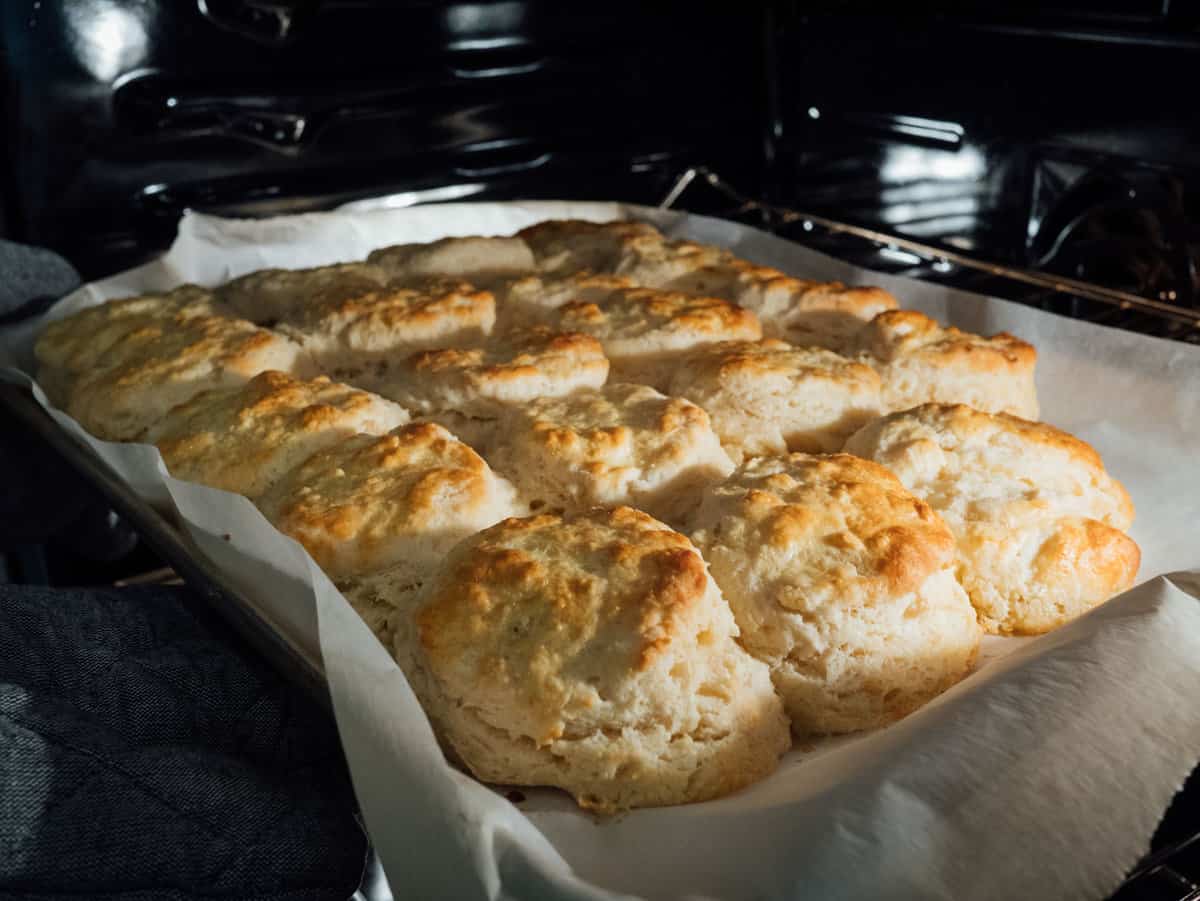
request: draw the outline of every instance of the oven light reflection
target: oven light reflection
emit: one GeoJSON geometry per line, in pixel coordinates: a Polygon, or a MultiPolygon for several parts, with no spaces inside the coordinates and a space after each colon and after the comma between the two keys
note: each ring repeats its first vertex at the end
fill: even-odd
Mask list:
{"type": "Polygon", "coordinates": [[[480,183],[468,183],[397,193],[348,203],[339,208],[345,210],[406,208],[426,203],[443,202],[467,197],[481,193],[486,190],[487,185],[480,183]]]}
{"type": "Polygon", "coordinates": [[[906,225],[934,220],[968,217],[979,212],[980,204],[976,197],[962,197],[923,202],[893,203],[882,212],[882,218],[891,225],[906,225]]]}
{"type": "Polygon", "coordinates": [[[986,169],[984,155],[976,147],[964,146],[956,151],[947,151],[908,146],[892,146],[887,149],[881,168],[881,177],[884,182],[902,182],[920,180],[954,180],[980,178],[986,169]]]}
{"type": "Polygon", "coordinates": [[[879,256],[894,262],[902,263],[915,266],[923,262],[920,256],[893,246],[887,246],[879,249],[878,252],[879,256]]]}
{"type": "Polygon", "coordinates": [[[135,67],[143,61],[147,50],[147,34],[145,24],[137,12],[117,3],[93,0],[93,2],[66,4],[65,9],[78,58],[87,69],[97,80],[109,82],[124,71],[135,67]]]}

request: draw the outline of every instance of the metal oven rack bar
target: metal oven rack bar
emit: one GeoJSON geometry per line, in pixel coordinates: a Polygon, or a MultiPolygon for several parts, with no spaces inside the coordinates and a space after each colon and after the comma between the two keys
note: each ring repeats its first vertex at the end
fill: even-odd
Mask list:
{"type": "MultiPolygon", "coordinates": [[[[830,234],[855,238],[892,251],[903,251],[937,267],[952,266],[1026,286],[1039,296],[1054,294],[1096,302],[1117,312],[1139,314],[1173,324],[1179,329],[1200,333],[1200,310],[1192,310],[1162,301],[1061,276],[986,261],[944,247],[931,245],[903,237],[831,219],[827,217],[773,204],[747,196],[707,167],[697,166],[686,170],[680,175],[658,206],[664,209],[674,208],[682,196],[696,185],[705,185],[729,202],[732,216],[755,216],[768,231],[775,231],[799,224],[806,233],[818,229],[830,234]]],[[[1104,318],[1078,315],[1076,318],[1104,318]]]]}

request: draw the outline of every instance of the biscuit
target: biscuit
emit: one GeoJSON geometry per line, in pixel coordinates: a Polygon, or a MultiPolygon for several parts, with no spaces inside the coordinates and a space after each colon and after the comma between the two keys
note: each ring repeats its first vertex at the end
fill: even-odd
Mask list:
{"type": "Polygon", "coordinates": [[[555,277],[541,276],[528,276],[511,281],[498,296],[497,318],[503,324],[497,327],[507,329],[554,322],[558,309],[571,302],[602,303],[618,290],[638,287],[632,281],[614,275],[598,275],[587,271],[555,277]]]}
{"type": "MultiPolygon", "coordinates": [[[[361,576],[343,584],[341,591],[346,600],[384,647],[395,656],[394,649],[398,641],[411,655],[412,641],[412,629],[411,622],[413,607],[421,582],[415,579],[408,564],[401,564],[361,576]]],[[[398,660],[405,673],[411,677],[411,659],[398,660]]]]}
{"type": "Polygon", "coordinates": [[[723,299],[748,309],[759,318],[764,336],[784,339],[803,346],[820,346],[844,352],[849,349],[858,330],[875,315],[898,306],[895,296],[877,287],[848,287],[838,282],[823,283],[794,278],[776,269],[751,263],[722,248],[690,241],[669,241],[653,227],[637,222],[594,223],[573,221],[552,221],[536,225],[519,233],[530,245],[542,271],[560,275],[584,269],[593,273],[618,275],[642,287],[685,292],[723,299]]]}
{"type": "Polygon", "coordinates": [[[761,327],[753,314],[727,301],[684,293],[635,288],[617,290],[601,303],[573,301],[558,309],[556,325],[562,330],[582,332],[598,339],[611,363],[612,381],[645,384],[665,391],[680,360],[690,351],[707,344],[733,340],[758,340],[761,336],[761,327]]]}
{"type": "Polygon", "coordinates": [[[389,280],[387,270],[370,264],[354,262],[294,270],[274,268],[256,271],[233,280],[217,289],[218,296],[241,316],[259,324],[273,324],[294,315],[308,306],[345,302],[380,290],[389,280]]]}
{"type": "Polygon", "coordinates": [[[938,515],[881,466],[848,455],[816,456],[796,454],[750,460],[724,483],[709,489],[693,518],[691,535],[735,614],[744,648],[768,665],[794,729],[799,734],[841,733],[882,726],[912,711],[964,677],[973,665],[982,636],[974,611],[954,572],[954,537],[938,515]]]}
{"type": "Polygon", "coordinates": [[[506,280],[533,273],[536,265],[532,252],[524,241],[516,237],[472,237],[447,238],[427,243],[410,243],[377,249],[368,256],[368,263],[380,266],[393,281],[407,282],[436,276],[460,279],[482,287],[493,287],[506,280]]]}
{"type": "Polygon", "coordinates": [[[156,445],[173,476],[252,497],[258,496],[283,475],[321,449],[356,434],[382,434],[408,422],[408,411],[388,400],[321,377],[311,381],[297,380],[281,372],[267,371],[239,386],[206,391],[170,411],[149,429],[143,440],[156,445]]]}
{"type": "Polygon", "coordinates": [[[1034,420],[1039,413],[1035,382],[1036,350],[1029,344],[1005,332],[986,337],[939,325],[936,321],[914,310],[895,310],[878,315],[858,333],[857,342],[860,358],[877,368],[883,381],[883,400],[885,411],[900,411],[928,402],[965,404],[987,412],[1004,412],[1034,420]]]}
{"type": "Polygon", "coordinates": [[[761,320],[764,336],[783,339],[802,346],[819,346],[845,352],[862,326],[878,313],[898,307],[894,296],[877,287],[848,287],[838,282],[823,283],[795,278],[776,269],[751,263],[723,249],[686,241],[664,242],[641,241],[629,243],[616,272],[641,285],[713,296],[735,303],[751,311],[761,320]]]}
{"type": "Polygon", "coordinates": [[[541,398],[521,407],[510,408],[501,422],[501,435],[488,460],[513,481],[533,510],[575,510],[596,506],[631,505],[668,522],[675,521],[695,504],[701,488],[726,476],[734,467],[713,431],[707,413],[683,398],[669,398],[646,386],[610,383],[601,389],[580,391],[562,398],[541,398]]]}
{"type": "Polygon", "coordinates": [[[412,423],[382,436],[358,435],[322,450],[280,478],[257,504],[276,528],[300,542],[329,577],[339,584],[390,567],[403,567],[403,578],[416,585],[425,579],[457,541],[504,518],[519,513],[511,484],[496,475],[474,451],[434,423],[412,423]]]}
{"type": "Polygon", "coordinates": [[[579,220],[549,220],[523,229],[516,234],[530,247],[540,272],[565,274],[588,270],[595,273],[612,273],[634,243],[656,243],[665,240],[657,229],[646,223],[627,221],[616,221],[601,223],[579,220]]]}
{"type": "Polygon", "coordinates": [[[756,312],[763,324],[765,334],[783,339],[799,346],[818,346],[843,352],[852,347],[862,328],[876,315],[897,308],[898,304],[894,296],[883,289],[871,286],[847,286],[839,282],[820,283],[791,280],[798,283],[781,286],[776,282],[754,283],[743,288],[738,294],[738,302],[756,312]]]}
{"type": "Polygon", "coordinates": [[[493,337],[483,347],[467,349],[448,348],[421,352],[383,367],[362,382],[381,395],[393,399],[420,416],[433,417],[473,446],[486,445],[489,428],[508,406],[524,404],[536,398],[564,396],[584,388],[600,388],[607,378],[609,364],[598,341],[584,334],[555,332],[543,326],[493,337]]]}
{"type": "Polygon", "coordinates": [[[729,289],[722,267],[738,260],[731,252],[723,248],[685,240],[668,241],[660,238],[639,237],[624,243],[614,271],[640,285],[667,290],[678,290],[712,295],[716,291],[729,289]]]}
{"type": "Polygon", "coordinates": [[[1086,443],[1053,427],[1004,414],[987,414],[968,407],[930,404],[879,419],[848,439],[846,451],[887,465],[916,495],[926,499],[954,531],[958,544],[959,576],[988,632],[1004,634],[1037,634],[1066,622],[1132,585],[1140,560],[1139,547],[1124,533],[1133,522],[1133,505],[1123,486],[1106,473],[1099,455],[1086,443]]]}
{"type": "Polygon", "coordinates": [[[312,366],[299,346],[282,336],[260,328],[245,320],[213,315],[193,315],[144,324],[112,344],[94,369],[80,375],[69,391],[64,409],[85,428],[101,439],[123,441],[135,440],[173,408],[190,400],[203,391],[240,385],[267,369],[308,377],[312,366]]]}
{"type": "Polygon", "coordinates": [[[80,375],[96,369],[110,349],[120,340],[142,328],[183,321],[194,316],[234,315],[219,303],[211,292],[193,285],[185,285],[169,292],[118,299],[87,308],[49,324],[38,338],[35,347],[35,355],[39,365],[38,380],[50,399],[58,405],[64,404],[71,387],[80,375]]]}
{"type": "MultiPolygon", "coordinates": [[[[580,805],[603,813],[704,800],[729,794],[771,773],[788,744],[787,726],[765,667],[738,646],[736,624],[698,553],[687,539],[637,510],[619,508],[563,517],[547,515],[505,521],[461,543],[417,598],[410,669],[413,686],[440,736],[479,779],[503,784],[556,786],[569,792],[580,805]]],[[[403,663],[410,655],[398,637],[396,657],[403,663]]]]}
{"type": "Polygon", "coordinates": [[[495,320],[495,300],[490,292],[479,290],[464,282],[431,281],[415,286],[389,286],[372,293],[306,307],[296,311],[279,325],[279,331],[296,339],[325,371],[344,379],[352,379],[373,365],[430,348],[465,347],[480,344],[491,333],[495,320]]]}
{"type": "Polygon", "coordinates": [[[789,451],[828,452],[840,450],[847,437],[880,414],[880,379],[872,368],[823,349],[797,347],[782,341],[768,339],[758,342],[730,342],[708,345],[688,355],[674,372],[669,393],[692,400],[709,414],[714,429],[728,454],[738,464],[744,457],[783,454],[789,451]]]}
{"type": "Polygon", "coordinates": [[[457,439],[470,447],[486,459],[490,459],[490,454],[501,439],[501,431],[502,417],[469,415],[449,410],[419,416],[420,420],[435,423],[443,427],[457,439]]]}

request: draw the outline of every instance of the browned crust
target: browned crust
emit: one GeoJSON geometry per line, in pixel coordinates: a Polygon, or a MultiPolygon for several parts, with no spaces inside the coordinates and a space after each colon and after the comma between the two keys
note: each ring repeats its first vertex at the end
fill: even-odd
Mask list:
{"type": "Polygon", "coordinates": [[[442,575],[416,616],[419,640],[435,673],[458,664],[463,643],[485,641],[493,650],[484,666],[502,666],[503,660],[529,660],[536,673],[539,658],[551,666],[570,655],[570,649],[594,640],[617,619],[632,627],[628,647],[610,649],[617,656],[628,654],[631,669],[643,671],[678,638],[677,618],[706,595],[707,575],[703,561],[687,539],[633,508],[597,509],[570,517],[548,515],[506,520],[467,540],[456,552],[452,569],[442,575]],[[552,563],[559,556],[582,559],[599,554],[593,574],[573,568],[566,574],[552,563]]]}
{"type": "Polygon", "coordinates": [[[886,362],[897,358],[917,355],[937,365],[951,365],[983,372],[1025,372],[1033,369],[1037,359],[1036,349],[1030,344],[1010,334],[1002,332],[991,336],[976,335],[951,327],[942,327],[933,319],[913,310],[892,310],[878,315],[865,327],[860,339],[866,352],[886,362]]]}
{"type": "Polygon", "coordinates": [[[750,489],[742,502],[746,517],[760,524],[760,532],[768,546],[783,551],[824,542],[845,552],[858,561],[856,566],[843,572],[830,569],[823,577],[844,595],[859,594],[869,599],[884,599],[915,592],[928,578],[953,563],[956,545],[951,531],[929,505],[910,494],[892,473],[876,463],[846,454],[820,455],[792,454],[790,472],[768,476],[762,489],[750,489]]]}

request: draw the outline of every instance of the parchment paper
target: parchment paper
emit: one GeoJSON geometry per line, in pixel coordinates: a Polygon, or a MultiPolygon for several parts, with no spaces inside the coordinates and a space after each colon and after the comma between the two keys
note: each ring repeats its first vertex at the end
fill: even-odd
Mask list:
{"type": "Polygon", "coordinates": [[[252,221],[185,215],[173,248],[161,260],[79,289],[36,322],[0,333],[1,376],[30,385],[33,340],[47,320],[106,299],[192,282],[211,285],[263,266],[301,267],[361,258],[376,246],[464,234],[505,234],[546,217],[647,218],[676,235],[722,244],[749,258],[806,277],[883,285],[909,306],[973,331],[1009,330],[1037,344],[1043,418],[1093,442],[1136,501],[1139,517],[1132,533],[1143,549],[1142,584],[1075,622],[1037,640],[988,640],[979,671],[933,703],[886,730],[795,749],[772,777],[732,797],[704,804],[636,812],[598,822],[555,791],[529,791],[519,805],[447,766],[402,673],[300,546],[273,530],[246,499],[169,477],[155,448],[97,442],[56,409],[50,414],[89,445],[151,502],[168,511],[276,624],[323,661],[339,728],[368,827],[398,898],[1089,898],[1109,893],[1143,852],[1166,805],[1200,755],[1200,577],[1186,571],[1200,569],[1200,479],[1194,460],[1200,445],[1200,348],[1113,330],[938,286],[867,272],[750,228],[705,218],[604,203],[453,204],[391,211],[381,200],[334,213],[252,221]]]}

